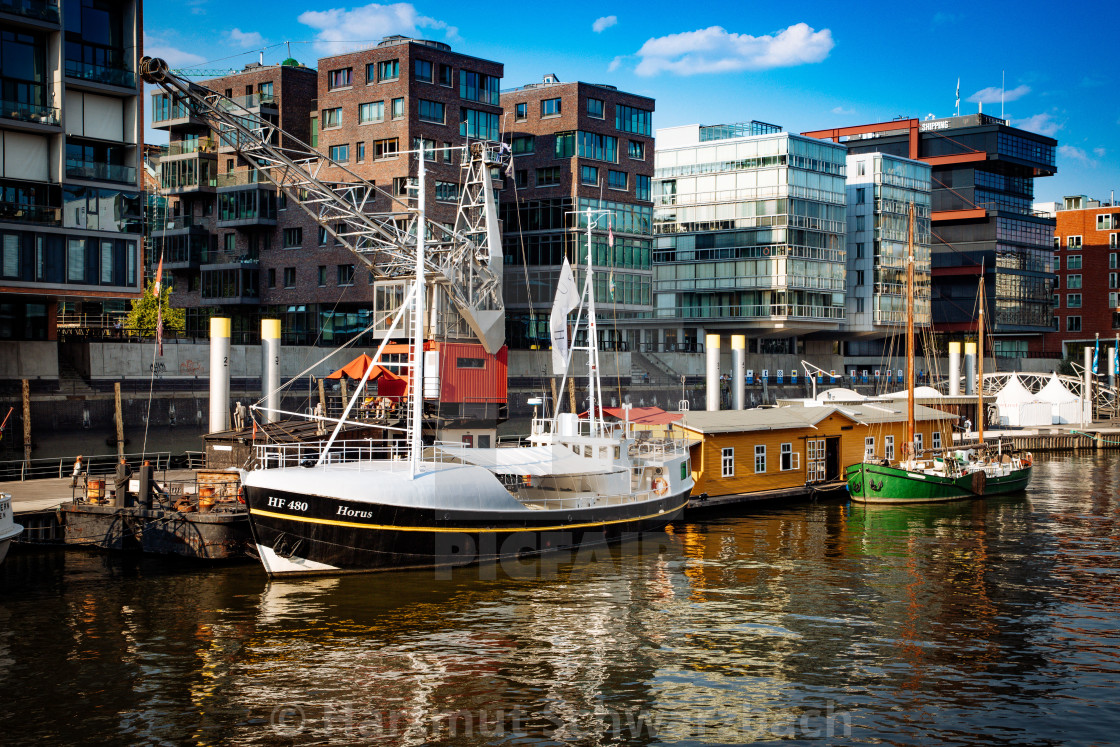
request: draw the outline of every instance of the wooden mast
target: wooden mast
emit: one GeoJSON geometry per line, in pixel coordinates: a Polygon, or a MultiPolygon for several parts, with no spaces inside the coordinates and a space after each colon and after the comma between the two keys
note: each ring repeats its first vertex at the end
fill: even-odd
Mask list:
{"type": "Polygon", "coordinates": [[[911,201],[909,208],[909,224],[906,269],[906,376],[908,384],[907,405],[907,451],[911,459],[918,457],[914,447],[915,441],[915,409],[914,348],[914,317],[913,313],[914,303],[914,203],[911,201]]]}
{"type": "Polygon", "coordinates": [[[984,423],[986,416],[983,399],[983,386],[984,334],[985,330],[984,315],[984,298],[985,294],[983,266],[980,280],[978,297],[979,301],[978,340],[977,350],[978,354],[978,379],[977,383],[978,403],[977,419],[978,423],[978,440],[981,446],[984,442],[984,423]]]}

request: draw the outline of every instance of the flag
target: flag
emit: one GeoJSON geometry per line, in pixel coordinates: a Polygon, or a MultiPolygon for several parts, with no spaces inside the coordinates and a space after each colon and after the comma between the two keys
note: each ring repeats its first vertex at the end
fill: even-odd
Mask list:
{"type": "Polygon", "coordinates": [[[609,291],[612,302],[615,300],[615,293],[614,270],[612,266],[609,276],[609,291]]]}
{"type": "Polygon", "coordinates": [[[257,437],[257,424],[254,416],[252,420],[252,440],[255,441],[257,437]]]}
{"type": "Polygon", "coordinates": [[[567,315],[579,305],[579,295],[570,264],[565,256],[558,282],[554,303],[550,317],[550,329],[552,344],[552,358],[554,375],[562,375],[566,370],[568,347],[567,315]]]}
{"type": "MultiPolygon", "coordinates": [[[[614,260],[613,253],[612,251],[611,262],[611,270],[609,276],[609,290],[611,299],[613,302],[615,294],[614,271],[614,260]]],[[[613,224],[609,223],[608,226],[608,246],[613,250],[614,245],[613,224]]]]}
{"type": "Polygon", "coordinates": [[[1092,371],[1093,375],[1097,375],[1098,371],[1099,340],[1099,333],[1096,337],[1094,350],[1092,360],[1092,371]]]}
{"type": "Polygon", "coordinates": [[[960,78],[958,77],[957,85],[956,90],[956,106],[957,112],[959,115],[960,101],[960,78]]]}
{"type": "Polygon", "coordinates": [[[163,335],[162,312],[162,306],[157,302],[157,313],[156,336],[156,341],[158,354],[161,358],[163,355],[163,335]]]}
{"type": "Polygon", "coordinates": [[[161,251],[161,256],[159,261],[153,286],[153,293],[158,300],[161,292],[162,275],[163,255],[161,251]]]}

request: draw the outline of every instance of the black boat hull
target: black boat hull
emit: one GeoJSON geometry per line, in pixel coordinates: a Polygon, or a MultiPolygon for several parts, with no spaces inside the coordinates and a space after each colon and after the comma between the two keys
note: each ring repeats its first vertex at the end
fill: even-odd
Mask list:
{"type": "Polygon", "coordinates": [[[680,517],[688,500],[688,492],[630,504],[565,510],[490,511],[400,507],[250,487],[245,489],[254,540],[266,570],[272,576],[329,574],[459,566],[522,558],[560,550],[580,549],[627,540],[661,528],[680,517]]]}

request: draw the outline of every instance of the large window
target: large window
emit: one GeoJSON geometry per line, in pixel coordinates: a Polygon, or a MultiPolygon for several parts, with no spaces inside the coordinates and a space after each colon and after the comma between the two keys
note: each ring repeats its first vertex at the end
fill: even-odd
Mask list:
{"type": "Polygon", "coordinates": [[[569,158],[573,156],[575,152],[575,148],[576,132],[565,132],[556,134],[554,149],[554,158],[569,158]]]}
{"type": "Polygon", "coordinates": [[[391,139],[376,140],[372,142],[373,150],[373,159],[395,158],[398,153],[398,138],[389,138],[391,139]]]}
{"type": "Polygon", "coordinates": [[[1082,294],[1079,293],[1075,294],[1067,294],[1067,308],[1082,308],[1082,294]]]}
{"type": "Polygon", "coordinates": [[[630,140],[628,143],[628,157],[635,160],[645,160],[645,143],[638,141],[630,140]]]}
{"type": "Polygon", "coordinates": [[[628,176],[626,172],[613,170],[608,170],[608,187],[611,189],[624,191],[628,189],[628,176]]]}
{"type": "Polygon", "coordinates": [[[389,81],[399,79],[399,60],[394,59],[383,61],[377,63],[377,77],[378,81],[389,81]]]}
{"type": "Polygon", "coordinates": [[[754,448],[754,473],[765,473],[767,469],[766,464],[766,445],[756,445],[754,448]]]}
{"type": "Polygon", "coordinates": [[[635,175],[635,195],[636,199],[647,201],[651,201],[651,177],[642,175],[635,175]]]}
{"type": "Polygon", "coordinates": [[[583,131],[578,133],[579,155],[581,157],[613,163],[617,163],[617,138],[583,131]]]}
{"type": "Polygon", "coordinates": [[[366,124],[384,121],[384,101],[364,103],[359,105],[359,124],[366,124]]]}
{"type": "Polygon", "coordinates": [[[435,200],[443,202],[457,202],[459,197],[459,185],[453,182],[436,181],[435,192],[435,200]]]}
{"type": "Polygon", "coordinates": [[[432,83],[434,79],[434,72],[432,62],[426,60],[416,59],[414,63],[415,79],[420,82],[432,83]]]}
{"type": "Polygon", "coordinates": [[[461,120],[460,129],[460,135],[468,138],[497,141],[499,137],[500,116],[496,114],[465,108],[460,111],[461,120]]]}
{"type": "Polygon", "coordinates": [[[874,459],[875,453],[875,436],[865,437],[864,461],[868,461],[874,459]]]}
{"type": "Polygon", "coordinates": [[[618,104],[614,107],[616,111],[616,128],[621,131],[648,136],[652,135],[652,112],[618,104]]]}
{"type": "Polygon", "coordinates": [[[5,117],[14,116],[19,119],[38,121],[38,115],[45,114],[47,73],[46,64],[46,44],[44,35],[23,31],[12,27],[0,30],[0,83],[2,87],[3,106],[11,108],[2,112],[5,117]]]}
{"type": "Polygon", "coordinates": [[[794,469],[794,464],[793,443],[782,443],[780,447],[780,471],[789,471],[794,469]]]}
{"type": "Polygon", "coordinates": [[[1067,289],[1073,290],[1082,289],[1082,275],[1077,274],[1066,275],[1067,285],[1067,289]]]}
{"type": "Polygon", "coordinates": [[[541,118],[548,117],[560,116],[562,112],[561,98],[553,98],[549,99],[545,99],[541,101],[541,118]]]}
{"type": "Polygon", "coordinates": [[[531,135],[526,136],[516,136],[512,138],[511,146],[513,155],[528,154],[533,153],[535,149],[535,138],[531,135]]]}
{"type": "Polygon", "coordinates": [[[337,266],[337,286],[346,286],[353,285],[355,274],[355,266],[352,264],[341,264],[337,266]]]}
{"type": "Polygon", "coordinates": [[[404,105],[404,97],[391,99],[391,116],[393,120],[401,119],[405,116],[404,105]]]}
{"type": "Polygon", "coordinates": [[[1079,255],[1067,255],[1067,270],[1078,270],[1082,269],[1082,255],[1078,254],[1079,255]]]}
{"type": "Polygon", "coordinates": [[[349,148],[348,144],[332,146],[329,149],[329,158],[336,163],[347,163],[349,160],[349,148]]]}
{"type": "Polygon", "coordinates": [[[734,448],[723,448],[721,452],[721,472],[723,478],[734,477],[734,448]]]}
{"type": "Polygon", "coordinates": [[[599,170],[597,167],[584,165],[580,167],[580,173],[581,183],[585,185],[598,185],[599,181],[599,170]]]}
{"type": "Polygon", "coordinates": [[[345,68],[343,69],[333,70],[328,72],[328,89],[332,90],[339,88],[348,87],[352,85],[352,68],[345,68]]]}
{"type": "Polygon", "coordinates": [[[536,186],[540,187],[560,185],[560,171],[559,167],[547,167],[536,169],[536,186]]]}
{"type": "Polygon", "coordinates": [[[283,232],[283,248],[292,248],[301,246],[302,242],[302,227],[294,227],[292,228],[285,228],[283,232]]]}
{"type": "Polygon", "coordinates": [[[1079,316],[1068,316],[1066,319],[1066,332],[1079,332],[1082,330],[1081,317],[1079,316]]]}
{"type": "Polygon", "coordinates": [[[893,461],[895,457],[894,439],[894,435],[886,435],[884,438],[884,458],[893,461]]]}
{"type": "Polygon", "coordinates": [[[500,103],[499,78],[465,70],[460,70],[460,97],[472,101],[498,106],[500,103]]]}
{"type": "Polygon", "coordinates": [[[587,98],[587,113],[591,118],[604,119],[604,103],[602,100],[591,98],[587,98]]]}
{"type": "Polygon", "coordinates": [[[334,128],[341,127],[342,121],[342,110],[340,106],[335,108],[324,109],[322,113],[322,129],[334,128]]]}
{"type": "Polygon", "coordinates": [[[445,116],[445,107],[443,103],[421,99],[419,101],[418,116],[420,120],[428,122],[443,124],[445,116]]]}

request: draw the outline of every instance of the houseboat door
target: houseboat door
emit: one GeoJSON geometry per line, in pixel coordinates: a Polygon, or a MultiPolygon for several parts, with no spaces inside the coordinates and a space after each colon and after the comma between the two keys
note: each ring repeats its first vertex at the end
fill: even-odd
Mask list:
{"type": "Polygon", "coordinates": [[[840,480],[843,476],[840,456],[841,452],[840,447],[840,436],[834,436],[825,438],[825,446],[824,463],[826,480],[840,480]]]}

